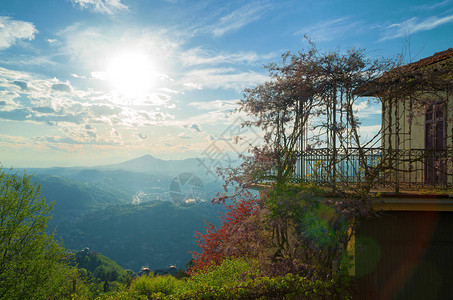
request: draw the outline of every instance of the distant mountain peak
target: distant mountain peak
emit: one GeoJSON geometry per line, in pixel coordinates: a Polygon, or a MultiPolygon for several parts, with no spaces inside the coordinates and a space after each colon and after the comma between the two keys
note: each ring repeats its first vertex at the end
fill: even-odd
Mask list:
{"type": "Polygon", "coordinates": [[[145,155],[140,156],[134,159],[137,160],[152,159],[158,159],[153,156],[149,154],[145,154],[145,155]]]}
{"type": "Polygon", "coordinates": [[[164,160],[155,157],[149,154],[146,154],[139,157],[125,161],[115,164],[102,166],[103,169],[111,169],[124,170],[132,172],[147,173],[169,173],[174,176],[178,175],[181,172],[195,172],[199,169],[197,160],[164,160]]]}
{"type": "Polygon", "coordinates": [[[119,166],[122,165],[122,166],[127,165],[142,166],[148,165],[151,164],[162,163],[166,162],[164,160],[157,158],[149,154],[147,154],[125,161],[115,165],[119,166]]]}

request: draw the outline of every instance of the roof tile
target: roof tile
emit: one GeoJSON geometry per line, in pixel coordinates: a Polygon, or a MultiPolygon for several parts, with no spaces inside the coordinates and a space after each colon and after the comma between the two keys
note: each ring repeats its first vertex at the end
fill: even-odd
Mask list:
{"type": "Polygon", "coordinates": [[[449,48],[449,49],[439,52],[438,52],[433,55],[429,57],[424,58],[416,62],[405,65],[400,68],[407,69],[412,69],[412,70],[416,69],[420,67],[427,66],[453,57],[453,48],[449,48]]]}

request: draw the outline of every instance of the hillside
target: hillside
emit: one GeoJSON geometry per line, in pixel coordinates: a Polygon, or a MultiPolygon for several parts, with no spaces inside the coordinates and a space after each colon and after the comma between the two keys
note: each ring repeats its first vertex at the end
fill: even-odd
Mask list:
{"type": "Polygon", "coordinates": [[[123,204],[130,202],[130,197],[119,189],[104,188],[100,185],[95,186],[89,184],[68,179],[60,176],[48,175],[42,175],[38,176],[33,176],[32,180],[41,186],[41,192],[48,202],[55,201],[54,214],[57,215],[61,214],[72,215],[95,209],[103,208],[109,205],[123,204]]]}
{"type": "Polygon", "coordinates": [[[94,211],[74,220],[61,220],[56,224],[58,237],[62,238],[66,248],[79,250],[88,247],[102,253],[115,261],[124,268],[137,272],[142,265],[148,265],[151,269],[167,268],[170,264],[178,267],[184,267],[191,258],[190,251],[196,250],[195,237],[195,231],[202,231],[205,225],[204,219],[218,225],[219,210],[224,210],[224,206],[207,204],[200,204],[189,207],[181,207],[167,201],[155,201],[137,205],[125,205],[111,206],[101,210],[94,211]]]}
{"type": "Polygon", "coordinates": [[[99,279],[102,281],[116,281],[118,280],[123,281],[128,276],[128,272],[121,267],[116,262],[100,253],[85,248],[81,251],[72,254],[71,264],[82,270],[86,270],[86,275],[81,272],[86,279],[91,277],[99,279]]]}
{"type": "MultiPolygon", "coordinates": [[[[59,183],[66,185],[76,183],[78,187],[83,189],[89,186],[106,191],[128,197],[130,202],[134,194],[140,191],[150,191],[157,187],[167,190],[170,183],[171,178],[158,176],[154,174],[147,174],[121,170],[101,170],[86,167],[88,168],[51,168],[29,169],[26,170],[28,174],[33,174],[38,184],[47,185],[52,189],[48,179],[54,177],[51,181],[56,181],[56,178],[64,179],[59,183]]],[[[51,186],[56,188],[56,185],[51,186]]]]}
{"type": "Polygon", "coordinates": [[[146,155],[133,160],[114,165],[95,167],[48,168],[29,169],[25,171],[29,174],[33,174],[33,181],[41,185],[42,194],[48,202],[55,202],[53,217],[49,224],[48,232],[56,231],[57,237],[63,240],[64,245],[67,249],[80,250],[86,247],[100,252],[113,259],[123,267],[136,271],[143,265],[148,265],[153,269],[167,268],[171,264],[182,268],[191,258],[189,251],[196,250],[194,231],[203,231],[205,220],[218,223],[218,211],[224,211],[224,206],[212,206],[209,200],[221,190],[221,184],[213,179],[202,179],[207,203],[186,207],[177,206],[171,201],[170,188],[175,176],[159,174],[159,169],[168,174],[177,174],[197,167],[196,159],[177,161],[164,161],[146,155]]]}

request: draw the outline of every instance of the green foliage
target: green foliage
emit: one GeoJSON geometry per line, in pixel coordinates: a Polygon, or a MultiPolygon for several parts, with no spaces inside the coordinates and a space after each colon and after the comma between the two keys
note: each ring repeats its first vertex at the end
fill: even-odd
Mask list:
{"type": "Polygon", "coordinates": [[[173,276],[178,279],[181,279],[186,278],[191,276],[181,268],[173,275],[173,276]]]}
{"type": "MultiPolygon", "coordinates": [[[[86,274],[85,278],[91,275],[95,278],[99,279],[102,281],[120,281],[126,284],[129,276],[131,275],[127,272],[113,260],[101,254],[94,251],[81,251],[73,254],[73,265],[75,265],[82,270],[85,270],[85,272],[90,273],[90,275],[86,274]]],[[[83,273],[84,271],[78,271],[83,273]]]]}
{"type": "Polygon", "coordinates": [[[347,299],[351,297],[339,282],[339,278],[329,281],[313,281],[301,276],[290,274],[274,277],[258,277],[250,271],[255,267],[254,261],[250,262],[241,259],[228,259],[218,266],[212,266],[208,271],[180,280],[168,275],[162,276],[142,276],[134,279],[128,291],[121,290],[116,292],[99,292],[95,295],[94,299],[122,299],[126,300],[149,299],[347,299]]]}
{"type": "MultiPolygon", "coordinates": [[[[338,238],[337,233],[331,225],[328,219],[322,217],[318,210],[307,210],[300,222],[303,233],[306,238],[310,240],[314,243],[316,247],[320,248],[333,247],[338,243],[338,238]]],[[[325,207],[321,207],[321,209],[326,209],[325,207]]]]}
{"type": "Polygon", "coordinates": [[[172,294],[176,291],[178,287],[180,287],[182,282],[174,277],[169,275],[159,276],[155,277],[151,276],[143,276],[139,277],[132,281],[130,288],[131,292],[146,296],[146,297],[151,298],[152,295],[156,293],[160,293],[164,295],[168,295],[172,294]]]}
{"type": "Polygon", "coordinates": [[[183,299],[285,299],[290,299],[294,298],[301,299],[333,299],[338,297],[331,292],[334,282],[310,281],[303,277],[290,274],[273,278],[265,277],[249,278],[249,279],[226,288],[225,287],[201,285],[174,298],[183,299]]]}
{"type": "MultiPolygon", "coordinates": [[[[326,282],[318,281],[310,281],[306,278],[290,274],[273,278],[265,277],[249,278],[242,281],[237,281],[225,282],[225,285],[211,285],[204,283],[197,284],[188,289],[174,289],[174,293],[168,294],[160,292],[149,294],[150,288],[138,293],[149,298],[147,299],[297,299],[323,299],[348,298],[347,295],[338,292],[333,281],[326,282]]],[[[137,299],[137,294],[137,290],[132,290],[130,296],[132,298],[123,298],[126,299],[137,299]]],[[[148,283],[156,278],[145,278],[142,280],[148,283]]],[[[179,287],[183,287],[184,283],[180,281],[179,287]]],[[[101,298],[104,299],[112,299],[110,298],[101,298]]]]}
{"type": "Polygon", "coordinates": [[[99,295],[94,299],[98,300],[145,300],[150,299],[144,295],[140,295],[136,293],[123,291],[124,292],[107,293],[103,293],[99,295]]]}
{"type": "Polygon", "coordinates": [[[271,217],[276,218],[290,218],[297,220],[303,218],[304,214],[318,204],[323,198],[324,191],[317,185],[312,183],[301,183],[297,184],[287,183],[282,183],[273,186],[267,194],[265,198],[266,206],[271,212],[271,217]]]}
{"type": "Polygon", "coordinates": [[[172,276],[142,276],[134,279],[131,284],[129,290],[132,294],[141,295],[151,298],[165,298],[165,296],[174,297],[185,297],[186,292],[190,294],[204,288],[219,288],[226,289],[232,287],[238,283],[243,281],[247,278],[251,278],[254,264],[243,259],[228,259],[218,266],[213,266],[208,270],[199,273],[184,280],[179,280],[172,276]]]}
{"type": "Polygon", "coordinates": [[[227,259],[222,262],[219,266],[212,266],[206,271],[197,273],[189,278],[191,279],[187,281],[188,288],[191,289],[195,288],[198,286],[202,286],[221,287],[228,286],[237,282],[242,281],[246,277],[257,275],[258,273],[255,262],[239,258],[235,259],[227,259]]]}
{"type": "Polygon", "coordinates": [[[77,271],[62,262],[64,255],[64,250],[62,246],[53,240],[53,236],[45,233],[52,205],[48,205],[40,194],[40,188],[34,185],[27,175],[20,176],[16,173],[0,170],[0,299],[46,299],[52,297],[62,297],[70,293],[73,281],[77,279],[77,271]]]}

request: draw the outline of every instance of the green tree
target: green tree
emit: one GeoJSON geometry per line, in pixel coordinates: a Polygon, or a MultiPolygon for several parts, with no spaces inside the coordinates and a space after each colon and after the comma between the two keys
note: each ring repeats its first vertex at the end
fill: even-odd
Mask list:
{"type": "Polygon", "coordinates": [[[77,278],[75,270],[63,263],[65,255],[64,248],[54,240],[53,236],[45,232],[53,204],[48,205],[40,194],[40,187],[33,184],[30,177],[26,174],[22,175],[0,169],[0,299],[38,299],[63,298],[73,292],[73,283],[77,278]]]}

